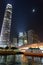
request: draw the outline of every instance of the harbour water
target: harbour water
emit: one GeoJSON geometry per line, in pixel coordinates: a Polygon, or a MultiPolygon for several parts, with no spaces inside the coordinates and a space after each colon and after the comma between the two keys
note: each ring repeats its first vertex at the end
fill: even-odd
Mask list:
{"type": "Polygon", "coordinates": [[[22,55],[6,55],[4,56],[0,56],[0,65],[43,65],[43,58],[41,57],[36,57],[26,56],[27,60],[23,61],[24,59],[22,61],[22,55]]]}

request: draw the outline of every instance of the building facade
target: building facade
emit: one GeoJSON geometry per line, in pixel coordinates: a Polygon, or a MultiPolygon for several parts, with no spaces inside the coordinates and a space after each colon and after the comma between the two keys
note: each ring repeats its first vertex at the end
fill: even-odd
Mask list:
{"type": "Polygon", "coordinates": [[[7,4],[4,17],[2,26],[1,33],[1,44],[4,45],[8,45],[9,44],[10,36],[10,32],[11,24],[12,12],[12,5],[11,4],[7,4]]]}
{"type": "Polygon", "coordinates": [[[23,44],[23,32],[19,32],[18,35],[18,46],[24,45],[23,44]]]}
{"type": "Polygon", "coordinates": [[[24,32],[23,38],[24,40],[24,45],[28,43],[28,41],[27,38],[28,40],[27,36],[27,32],[24,32]]]}
{"type": "Polygon", "coordinates": [[[29,45],[31,43],[38,43],[39,41],[38,35],[32,30],[29,30],[28,33],[28,41],[29,45]]]}
{"type": "Polygon", "coordinates": [[[15,47],[18,46],[17,42],[17,38],[13,38],[13,44],[15,47]]]}

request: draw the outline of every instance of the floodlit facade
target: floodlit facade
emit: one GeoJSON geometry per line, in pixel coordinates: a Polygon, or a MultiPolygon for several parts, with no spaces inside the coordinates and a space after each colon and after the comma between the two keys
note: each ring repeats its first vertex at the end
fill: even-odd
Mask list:
{"type": "Polygon", "coordinates": [[[24,45],[23,44],[23,32],[19,32],[18,41],[18,46],[24,45]]]}
{"type": "Polygon", "coordinates": [[[27,42],[27,33],[25,32],[19,32],[18,41],[18,46],[24,45],[27,44],[28,40],[27,42]]]}
{"type": "Polygon", "coordinates": [[[4,16],[2,27],[1,32],[1,43],[0,44],[4,45],[8,45],[9,44],[10,34],[11,23],[12,13],[12,5],[11,4],[7,4],[4,16]]]}

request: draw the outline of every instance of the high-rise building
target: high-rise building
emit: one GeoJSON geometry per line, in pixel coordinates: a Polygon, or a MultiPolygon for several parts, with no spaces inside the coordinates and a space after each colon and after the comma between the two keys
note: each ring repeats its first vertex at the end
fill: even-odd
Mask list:
{"type": "Polygon", "coordinates": [[[33,30],[29,30],[28,33],[28,43],[35,43],[39,42],[39,40],[38,36],[33,30]]]}
{"type": "Polygon", "coordinates": [[[18,39],[18,46],[24,45],[27,44],[27,33],[25,32],[19,32],[18,39]]]}
{"type": "Polygon", "coordinates": [[[19,45],[17,43],[17,38],[13,38],[13,45],[15,46],[19,45]]]}
{"type": "Polygon", "coordinates": [[[19,32],[18,39],[18,46],[24,45],[23,44],[23,32],[19,32]]]}
{"type": "Polygon", "coordinates": [[[2,26],[1,33],[1,43],[0,44],[4,45],[8,45],[9,44],[10,36],[10,32],[11,24],[12,12],[12,5],[11,4],[7,4],[4,17],[2,26]]]}
{"type": "Polygon", "coordinates": [[[23,38],[24,36],[23,40],[24,38],[24,44],[25,44],[29,43],[27,41],[27,32],[24,32],[23,38]]]}

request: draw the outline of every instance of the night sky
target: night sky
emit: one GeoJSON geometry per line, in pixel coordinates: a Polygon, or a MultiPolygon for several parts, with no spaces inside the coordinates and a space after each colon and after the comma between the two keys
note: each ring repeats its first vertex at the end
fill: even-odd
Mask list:
{"type": "Polygon", "coordinates": [[[12,36],[17,36],[15,34],[19,32],[22,32],[27,31],[31,29],[32,29],[36,32],[37,32],[41,40],[43,41],[43,0],[0,0],[0,30],[1,32],[1,28],[2,24],[5,11],[5,10],[7,3],[11,3],[13,7],[12,12],[13,12],[12,17],[11,31],[12,36]]]}

